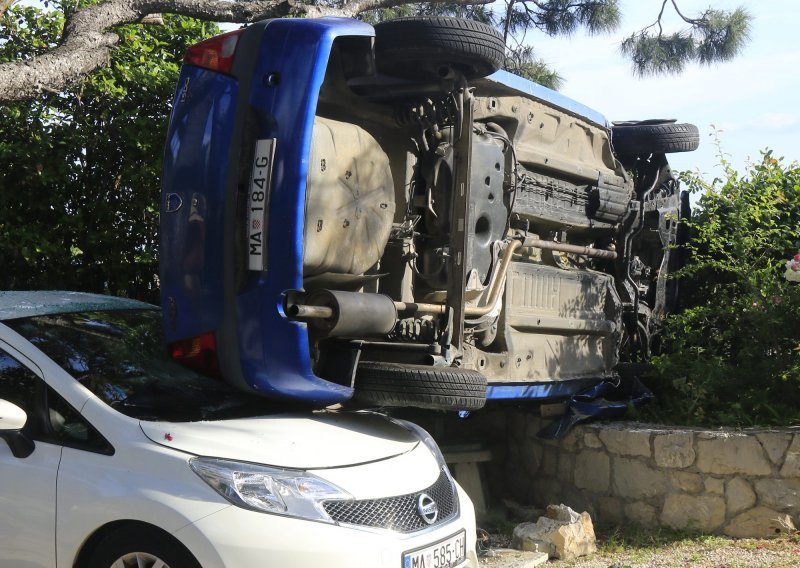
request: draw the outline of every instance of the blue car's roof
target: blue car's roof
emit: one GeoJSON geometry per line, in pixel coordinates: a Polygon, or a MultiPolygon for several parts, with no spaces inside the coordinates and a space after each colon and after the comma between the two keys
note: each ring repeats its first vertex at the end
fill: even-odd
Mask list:
{"type": "Polygon", "coordinates": [[[538,99],[548,103],[579,117],[583,118],[605,128],[608,124],[603,114],[558,92],[508,72],[500,70],[489,76],[484,80],[497,85],[502,85],[510,89],[538,99]]]}
{"type": "Polygon", "coordinates": [[[35,316],[63,313],[106,310],[149,309],[156,309],[151,305],[138,301],[125,298],[78,292],[54,291],[0,291],[0,320],[7,320],[35,316]]]}

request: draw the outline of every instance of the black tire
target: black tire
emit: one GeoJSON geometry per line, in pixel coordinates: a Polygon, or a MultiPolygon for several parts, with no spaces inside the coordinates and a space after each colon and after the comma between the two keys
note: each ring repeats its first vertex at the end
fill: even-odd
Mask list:
{"type": "Polygon", "coordinates": [[[371,406],[394,406],[444,410],[476,410],[482,408],[486,401],[487,379],[477,371],[451,367],[439,367],[372,362],[361,362],[356,372],[354,402],[371,406]]]}
{"type": "Polygon", "coordinates": [[[650,124],[645,123],[641,124],[612,125],[612,144],[615,152],[622,156],[634,156],[648,154],[689,152],[697,149],[699,145],[699,132],[697,126],[687,123],[672,123],[650,124]]]}
{"type": "Polygon", "coordinates": [[[467,79],[485,77],[501,68],[505,59],[505,45],[502,35],[492,27],[477,21],[448,17],[407,17],[382,22],[375,25],[375,42],[376,64],[380,73],[410,79],[434,79],[442,75],[441,70],[443,66],[451,66],[462,72],[467,79]]]}
{"type": "MultiPolygon", "coordinates": [[[[122,528],[100,541],[90,557],[86,568],[110,568],[117,562],[129,557],[133,560],[133,555],[139,554],[143,560],[142,565],[147,568],[153,565],[152,558],[156,558],[171,568],[201,568],[200,564],[186,548],[178,541],[167,533],[154,527],[141,525],[122,528]]],[[[129,566],[139,566],[135,562],[129,566]]],[[[123,562],[126,567],[130,564],[123,562]]]]}

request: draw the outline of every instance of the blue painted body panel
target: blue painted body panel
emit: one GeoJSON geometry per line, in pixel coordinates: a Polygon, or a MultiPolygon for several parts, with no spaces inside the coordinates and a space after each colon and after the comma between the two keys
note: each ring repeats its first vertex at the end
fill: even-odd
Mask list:
{"type": "Polygon", "coordinates": [[[514,400],[521,399],[554,400],[568,398],[588,387],[602,382],[602,379],[582,379],[565,381],[534,383],[494,384],[490,383],[487,388],[487,400],[514,400]]]}
{"type": "Polygon", "coordinates": [[[281,309],[284,291],[301,289],[306,181],[314,116],[332,44],[337,36],[374,36],[374,29],[367,24],[344,18],[326,18],[314,20],[281,19],[270,22],[262,42],[253,75],[257,77],[276,72],[281,75],[278,88],[267,87],[260,81],[253,81],[250,102],[259,114],[272,116],[275,120],[263,122],[259,138],[277,139],[272,180],[268,240],[268,270],[262,273],[251,272],[244,290],[237,297],[240,355],[244,375],[254,390],[273,396],[301,399],[322,404],[331,404],[348,400],[352,395],[352,389],[320,379],[312,373],[306,324],[286,320],[281,309]]]}
{"type": "Polygon", "coordinates": [[[165,337],[169,341],[194,336],[218,329],[221,322],[223,301],[222,246],[223,215],[228,165],[228,149],[231,143],[237,86],[237,82],[230,77],[191,66],[184,66],[181,71],[177,93],[174,100],[164,159],[160,227],[160,275],[165,337]],[[170,209],[175,211],[167,211],[167,199],[171,199],[170,209]]]}
{"type": "Polygon", "coordinates": [[[248,81],[186,65],[182,69],[172,112],[165,154],[161,213],[161,292],[165,334],[169,342],[219,330],[225,317],[224,306],[235,306],[241,379],[250,389],[270,397],[300,400],[322,407],[351,399],[353,389],[315,377],[312,371],[306,324],[287,320],[281,308],[285,291],[302,289],[303,232],[308,161],[315,112],[333,41],[340,36],[375,36],[370,25],[346,18],[283,19],[267,22],[248,81]],[[225,255],[235,255],[233,250],[224,250],[226,194],[237,190],[228,173],[240,165],[230,153],[233,131],[244,121],[255,122],[256,139],[276,139],[267,227],[267,272],[248,272],[239,290],[225,289],[225,255]],[[236,101],[240,84],[249,86],[246,106],[236,101]],[[279,84],[268,86],[263,77],[278,74],[279,84]],[[180,210],[168,212],[180,202],[180,210]]]}
{"type": "Polygon", "coordinates": [[[526,95],[542,100],[570,113],[581,117],[602,127],[607,127],[608,123],[604,115],[595,110],[551,89],[505,71],[501,70],[489,76],[486,81],[503,85],[526,95]]]}

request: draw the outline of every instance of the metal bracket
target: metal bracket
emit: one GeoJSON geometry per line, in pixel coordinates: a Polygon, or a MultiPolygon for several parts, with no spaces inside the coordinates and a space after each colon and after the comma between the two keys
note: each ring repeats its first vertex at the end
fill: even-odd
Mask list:
{"type": "Polygon", "coordinates": [[[452,235],[448,274],[447,305],[452,311],[452,334],[450,343],[456,352],[461,352],[462,348],[464,327],[464,294],[467,281],[466,254],[471,224],[470,198],[469,200],[472,144],[473,95],[464,83],[459,92],[461,112],[461,121],[458,127],[458,137],[454,142],[454,181],[451,217],[451,227],[452,235]]]}

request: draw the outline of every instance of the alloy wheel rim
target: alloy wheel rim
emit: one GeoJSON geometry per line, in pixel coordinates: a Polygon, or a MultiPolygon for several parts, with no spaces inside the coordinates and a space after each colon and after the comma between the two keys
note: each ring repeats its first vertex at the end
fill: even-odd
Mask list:
{"type": "Polygon", "coordinates": [[[132,552],[124,555],[117,559],[109,568],[169,568],[168,564],[156,556],[148,553],[140,552],[132,552]]]}

